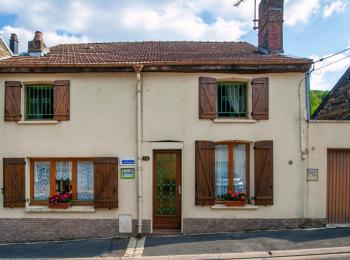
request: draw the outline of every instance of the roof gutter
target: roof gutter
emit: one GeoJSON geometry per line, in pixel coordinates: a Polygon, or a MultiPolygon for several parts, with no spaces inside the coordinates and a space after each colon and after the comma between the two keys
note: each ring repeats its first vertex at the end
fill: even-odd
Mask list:
{"type": "MultiPolygon", "coordinates": [[[[270,73],[300,72],[304,73],[310,69],[310,63],[290,64],[235,64],[231,63],[225,64],[169,64],[163,63],[165,64],[139,64],[143,66],[143,72],[182,72],[193,73],[197,72],[202,73],[228,73],[247,74],[270,73]]],[[[90,64],[86,65],[80,64],[72,64],[56,65],[52,64],[40,65],[29,65],[5,66],[4,64],[0,64],[0,73],[69,73],[92,72],[134,72],[133,68],[137,64],[90,64]]]]}

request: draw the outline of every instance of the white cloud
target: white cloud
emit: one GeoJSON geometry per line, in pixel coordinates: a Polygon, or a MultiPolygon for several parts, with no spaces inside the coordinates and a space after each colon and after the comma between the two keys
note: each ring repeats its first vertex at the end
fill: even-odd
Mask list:
{"type": "MultiPolygon", "coordinates": [[[[349,51],[325,60],[323,62],[319,62],[315,64],[315,70],[312,74],[311,81],[311,88],[314,89],[325,90],[329,90],[334,87],[336,83],[340,78],[345,71],[349,68],[350,64],[350,53],[349,51]],[[328,64],[332,64],[328,66],[328,64]]],[[[315,55],[309,58],[317,60],[321,58],[315,55]]],[[[332,54],[324,56],[326,57],[332,55],[332,54]]]]}
{"type": "Polygon", "coordinates": [[[316,12],[319,10],[320,6],[320,0],[287,0],[285,4],[285,23],[289,26],[293,26],[295,25],[299,22],[308,22],[309,18],[316,12]]]}
{"type": "Polygon", "coordinates": [[[345,1],[341,0],[336,0],[338,1],[333,1],[333,2],[325,6],[323,11],[323,15],[324,17],[328,17],[335,13],[340,13],[345,11],[347,4],[345,1]]]}
{"type": "Polygon", "coordinates": [[[129,0],[49,0],[34,1],[20,0],[0,0],[0,13],[9,13],[17,15],[15,22],[11,24],[13,28],[25,28],[26,32],[18,31],[19,40],[23,43],[20,47],[21,51],[29,38],[26,33],[40,30],[44,32],[44,38],[48,44],[61,40],[80,41],[87,39],[92,41],[147,40],[220,40],[230,41],[238,40],[252,27],[253,11],[253,1],[246,1],[238,8],[232,7],[233,0],[179,0],[175,1],[169,0],[136,1],[131,4],[129,0]],[[203,13],[208,13],[212,21],[208,21],[203,13]],[[46,39],[49,32],[55,40],[46,39]],[[56,32],[67,32],[65,37],[56,32]]]}
{"type": "MultiPolygon", "coordinates": [[[[0,31],[2,35],[3,35],[5,39],[9,39],[11,34],[11,33],[15,33],[19,36],[19,51],[22,52],[27,50],[28,42],[28,41],[32,40],[34,36],[34,32],[31,31],[20,27],[4,26],[0,31]]],[[[44,40],[47,46],[51,46],[56,45],[62,43],[70,43],[87,42],[90,40],[86,37],[80,37],[72,36],[65,34],[59,34],[55,32],[45,32],[44,30],[43,34],[44,36],[44,40]]]]}

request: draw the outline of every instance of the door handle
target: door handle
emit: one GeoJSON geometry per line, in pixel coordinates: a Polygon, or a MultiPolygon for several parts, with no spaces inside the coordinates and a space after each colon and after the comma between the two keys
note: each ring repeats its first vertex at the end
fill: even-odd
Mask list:
{"type": "Polygon", "coordinates": [[[180,196],[181,192],[181,185],[178,185],[178,193],[180,196]]]}

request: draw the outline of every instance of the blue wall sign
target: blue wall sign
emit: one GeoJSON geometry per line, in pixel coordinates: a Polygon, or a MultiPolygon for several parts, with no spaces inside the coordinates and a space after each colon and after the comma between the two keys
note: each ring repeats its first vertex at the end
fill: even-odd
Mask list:
{"type": "Polygon", "coordinates": [[[120,163],[121,166],[131,166],[136,164],[136,161],[134,157],[124,157],[126,158],[121,158],[120,163]]]}

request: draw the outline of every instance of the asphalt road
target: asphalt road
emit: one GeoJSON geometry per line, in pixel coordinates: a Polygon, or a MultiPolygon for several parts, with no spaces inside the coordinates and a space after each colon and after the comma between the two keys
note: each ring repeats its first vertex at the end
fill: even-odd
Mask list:
{"type": "Polygon", "coordinates": [[[115,238],[113,239],[97,239],[74,241],[54,242],[27,244],[0,245],[0,258],[71,258],[94,257],[116,257],[123,256],[127,247],[130,238],[115,238]]]}
{"type": "MultiPolygon", "coordinates": [[[[266,252],[299,249],[322,248],[350,246],[350,228],[334,228],[330,229],[298,230],[272,231],[246,232],[239,232],[223,234],[201,235],[171,236],[152,236],[146,238],[145,247],[142,256],[181,255],[210,254],[250,252],[266,252]]],[[[124,255],[129,242],[129,238],[123,238],[105,239],[95,239],[76,241],[54,242],[20,244],[0,245],[0,258],[75,258],[98,257],[119,257],[124,255]]],[[[329,260],[334,258],[329,255],[329,260]]],[[[342,256],[338,255],[335,259],[342,256]]],[[[343,259],[349,259],[349,255],[348,257],[343,259]]]]}

